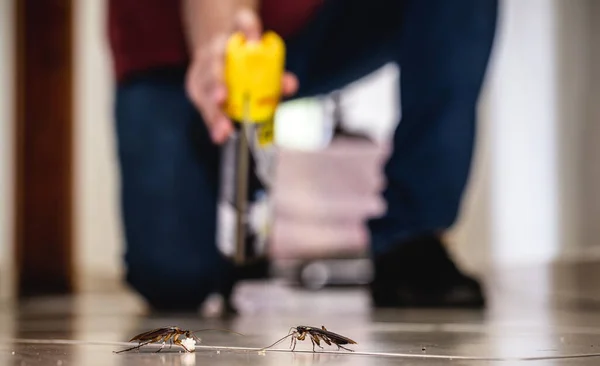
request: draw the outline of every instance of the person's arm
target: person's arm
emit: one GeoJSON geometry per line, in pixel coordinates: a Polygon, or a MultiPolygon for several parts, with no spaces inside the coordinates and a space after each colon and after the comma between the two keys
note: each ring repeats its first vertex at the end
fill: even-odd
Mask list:
{"type": "MultiPolygon", "coordinates": [[[[235,31],[242,31],[249,40],[259,40],[262,33],[262,25],[258,15],[259,0],[182,0],[183,22],[191,61],[186,80],[186,89],[190,98],[202,116],[213,141],[218,144],[224,143],[233,130],[233,125],[224,113],[222,108],[227,96],[227,91],[223,81],[223,68],[227,38],[235,31]]],[[[283,94],[288,95],[294,94],[298,87],[298,82],[292,74],[285,74],[283,82],[283,94]]]]}

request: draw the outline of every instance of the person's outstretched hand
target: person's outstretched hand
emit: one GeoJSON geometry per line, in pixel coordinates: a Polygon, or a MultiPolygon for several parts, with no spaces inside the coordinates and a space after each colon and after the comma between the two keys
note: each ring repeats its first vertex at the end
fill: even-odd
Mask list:
{"type": "MultiPolygon", "coordinates": [[[[205,47],[193,55],[191,64],[187,74],[186,87],[188,95],[202,116],[214,143],[221,144],[226,141],[233,130],[233,124],[223,111],[223,105],[227,98],[227,91],[224,82],[224,69],[225,53],[227,40],[230,35],[222,34],[213,37],[205,47]]],[[[260,40],[262,33],[262,24],[255,12],[248,10],[243,10],[238,13],[235,20],[235,30],[243,32],[248,40],[260,40]]],[[[282,92],[284,96],[291,96],[298,90],[298,80],[293,74],[286,72],[282,80],[282,92]]]]}

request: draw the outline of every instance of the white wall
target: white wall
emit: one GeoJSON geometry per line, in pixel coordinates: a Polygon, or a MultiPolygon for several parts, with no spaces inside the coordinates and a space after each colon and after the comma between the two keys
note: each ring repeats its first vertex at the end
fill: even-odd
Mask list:
{"type": "Polygon", "coordinates": [[[557,122],[556,107],[558,100],[558,89],[556,51],[556,7],[554,2],[546,0],[531,0],[526,2],[511,0],[503,2],[502,21],[497,40],[495,61],[490,78],[490,119],[492,138],[492,236],[494,257],[504,261],[528,261],[540,258],[549,259],[557,253],[559,236],[558,207],[557,122]]]}
{"type": "Polygon", "coordinates": [[[13,179],[13,115],[14,95],[12,91],[13,81],[13,21],[12,17],[14,4],[12,0],[0,1],[0,299],[8,297],[12,290],[12,263],[8,259],[12,257],[13,217],[12,183],[13,179]]]}
{"type": "Polygon", "coordinates": [[[103,276],[117,276],[121,270],[121,231],[118,207],[116,164],[113,133],[112,94],[112,70],[107,48],[105,25],[106,1],[76,1],[75,22],[77,28],[75,44],[76,69],[75,148],[76,223],[75,232],[77,266],[81,273],[103,276]]]}
{"type": "Polygon", "coordinates": [[[589,91],[588,79],[592,69],[588,51],[593,42],[589,30],[590,1],[580,0],[567,3],[559,0],[532,0],[526,1],[508,0],[503,2],[502,19],[494,63],[489,82],[492,162],[491,166],[492,228],[493,256],[500,261],[522,261],[526,262],[550,259],[566,251],[577,251],[589,237],[581,230],[582,204],[580,194],[582,169],[583,129],[590,121],[586,113],[587,101],[585,97],[589,91]]]}

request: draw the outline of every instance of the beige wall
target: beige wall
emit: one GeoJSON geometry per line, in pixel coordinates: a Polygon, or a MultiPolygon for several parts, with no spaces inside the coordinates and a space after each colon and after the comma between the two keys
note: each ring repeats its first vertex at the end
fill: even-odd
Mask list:
{"type": "MultiPolygon", "coordinates": [[[[587,247],[595,240],[595,234],[584,224],[590,208],[589,199],[584,193],[586,170],[595,169],[592,156],[586,156],[586,147],[596,145],[586,137],[589,127],[600,126],[597,119],[590,115],[588,108],[593,104],[594,95],[599,95],[594,90],[593,76],[597,74],[592,57],[592,49],[600,50],[595,44],[597,39],[593,34],[594,21],[598,2],[593,0],[580,0],[569,3],[557,0],[556,5],[556,54],[557,104],[555,108],[557,119],[557,160],[560,168],[558,172],[559,220],[562,231],[559,237],[560,243],[572,243],[572,245],[561,245],[560,252],[566,255],[587,247]]],[[[594,198],[598,199],[600,195],[596,193],[594,198]]]]}
{"type": "Polygon", "coordinates": [[[590,5],[587,15],[589,29],[588,44],[590,54],[588,80],[590,88],[590,94],[582,96],[582,100],[587,104],[584,110],[588,117],[581,135],[583,136],[583,143],[581,154],[581,162],[583,166],[581,169],[583,186],[581,192],[582,211],[581,216],[583,229],[585,236],[583,245],[590,247],[600,247],[598,240],[600,236],[600,187],[600,145],[599,141],[600,137],[600,39],[600,24],[597,20],[600,16],[600,1],[589,0],[590,5]]]}
{"type": "Polygon", "coordinates": [[[77,267],[82,274],[89,273],[96,275],[116,276],[120,273],[121,233],[118,211],[117,192],[118,186],[114,145],[112,105],[112,73],[110,60],[108,56],[105,32],[105,1],[77,1],[76,6],[76,36],[75,45],[76,65],[75,152],[75,168],[76,205],[75,210],[77,221],[75,229],[77,267]]]}

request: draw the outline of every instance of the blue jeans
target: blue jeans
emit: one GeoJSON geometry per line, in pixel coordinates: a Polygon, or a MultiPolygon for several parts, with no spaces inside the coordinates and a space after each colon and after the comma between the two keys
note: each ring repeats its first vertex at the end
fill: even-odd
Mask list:
{"type": "MultiPolygon", "coordinates": [[[[368,221],[373,255],[381,254],[411,236],[445,229],[454,224],[469,173],[476,129],[476,107],[494,39],[498,6],[497,0],[345,0],[327,1],[318,15],[301,33],[287,40],[287,69],[295,73],[300,81],[299,97],[325,93],[341,87],[364,76],[389,62],[395,62],[401,67],[400,100],[402,118],[393,136],[394,149],[384,168],[387,184],[382,194],[388,205],[386,215],[368,221]]],[[[184,69],[162,69],[140,74],[117,86],[116,118],[121,181],[122,209],[126,240],[127,281],[151,303],[160,305],[176,299],[191,306],[197,304],[218,287],[231,268],[219,255],[215,244],[216,202],[218,186],[219,149],[211,143],[201,118],[186,96],[184,89],[184,69]]]]}

